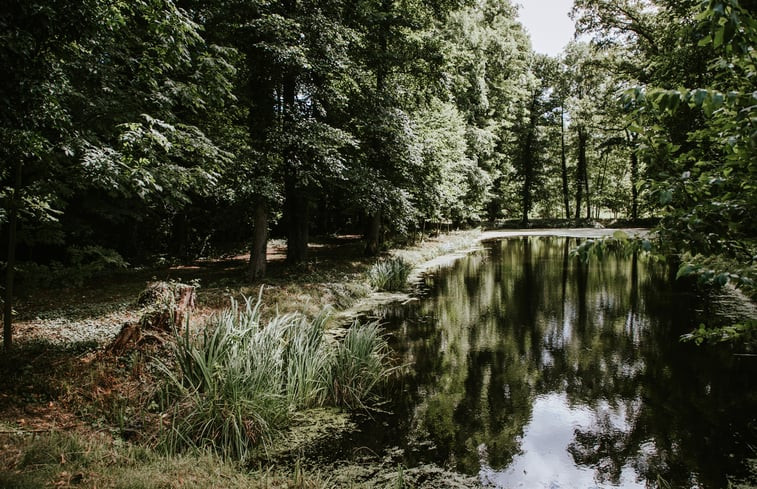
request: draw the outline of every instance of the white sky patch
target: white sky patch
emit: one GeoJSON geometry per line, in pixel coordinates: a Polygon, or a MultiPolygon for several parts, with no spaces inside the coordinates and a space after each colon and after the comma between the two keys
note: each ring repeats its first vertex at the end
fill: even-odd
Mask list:
{"type": "Polygon", "coordinates": [[[519,19],[531,37],[533,50],[540,53],[556,56],[562,51],[566,44],[573,39],[574,25],[568,15],[573,4],[573,0],[520,0],[519,19]]]}

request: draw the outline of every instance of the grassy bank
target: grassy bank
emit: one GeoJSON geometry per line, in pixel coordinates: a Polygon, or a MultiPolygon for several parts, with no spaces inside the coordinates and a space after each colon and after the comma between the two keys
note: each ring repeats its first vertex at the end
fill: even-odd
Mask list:
{"type": "Polygon", "coordinates": [[[227,488],[231,489],[296,488],[332,488],[329,477],[312,470],[307,473],[298,465],[286,468],[265,468],[249,469],[237,463],[231,462],[211,453],[194,452],[175,456],[168,456],[144,446],[125,442],[100,434],[51,432],[46,434],[4,436],[5,449],[0,472],[0,489],[36,489],[44,487],[70,488],[157,489],[179,488],[190,489],[227,488]]]}
{"type": "MultiPolygon", "coordinates": [[[[377,260],[363,257],[359,243],[351,241],[313,249],[313,262],[293,269],[275,261],[265,282],[249,283],[244,280],[245,258],[149,272],[139,271],[77,289],[42,292],[28,298],[19,309],[18,349],[0,358],[0,488],[46,487],[363,487],[344,474],[340,482],[297,464],[277,468],[266,466],[251,470],[238,462],[254,451],[257,460],[265,460],[265,454],[286,451],[289,444],[300,449],[326,431],[350,426],[337,412],[320,409],[362,409],[374,399],[375,388],[391,367],[386,362],[386,344],[377,325],[355,326],[339,341],[324,338],[323,332],[336,324],[323,311],[342,312],[377,295],[377,289],[403,289],[411,268],[440,255],[475,244],[479,231],[469,231],[425,240],[412,247],[388,252],[377,260]],[[117,357],[102,349],[125,321],[137,319],[141,311],[134,301],[147,280],[156,278],[199,280],[198,307],[192,319],[191,334],[167,343],[148,343],[117,357]],[[391,262],[401,275],[390,287],[371,281],[377,268],[391,262]],[[238,307],[231,300],[258,294],[263,285],[263,300],[238,307]]],[[[384,480],[393,480],[403,472],[391,464],[382,468],[384,480]]]]}

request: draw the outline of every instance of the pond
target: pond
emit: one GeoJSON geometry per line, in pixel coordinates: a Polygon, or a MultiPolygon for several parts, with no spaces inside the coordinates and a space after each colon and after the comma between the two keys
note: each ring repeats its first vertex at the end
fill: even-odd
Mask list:
{"type": "Polygon", "coordinates": [[[743,472],[742,461],[755,453],[757,425],[756,358],[735,355],[727,348],[700,347],[679,341],[679,336],[716,314],[698,294],[671,279],[666,267],[642,256],[610,257],[585,264],[568,255],[578,240],[558,237],[524,237],[490,242],[450,266],[425,275],[421,300],[388,306],[382,311],[395,353],[409,367],[392,389],[386,411],[366,418],[359,431],[340,441],[342,458],[364,453],[400,452],[404,467],[430,463],[476,477],[486,487],[564,488],[651,487],[666,483],[673,487],[723,488],[727,483],[725,475],[743,472]]]}

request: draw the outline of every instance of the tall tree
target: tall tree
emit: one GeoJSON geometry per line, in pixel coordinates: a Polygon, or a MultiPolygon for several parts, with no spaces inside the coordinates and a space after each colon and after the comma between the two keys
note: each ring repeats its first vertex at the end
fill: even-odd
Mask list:
{"type": "MultiPolygon", "coordinates": [[[[0,11],[3,34],[0,38],[0,60],[11,70],[0,85],[2,109],[0,159],[15,162],[13,172],[0,174],[8,219],[5,304],[5,346],[10,348],[16,238],[23,233],[26,251],[36,242],[65,247],[71,239],[76,245],[91,221],[79,225],[66,210],[93,196],[97,199],[89,214],[105,221],[114,220],[113,202],[123,199],[151,208],[186,203],[188,191],[213,182],[214,166],[225,157],[196,124],[199,115],[227,96],[225,77],[229,70],[213,68],[220,57],[213,54],[198,33],[198,26],[171,2],[140,3],[83,1],[63,2],[52,0],[44,2],[6,2],[0,11]]],[[[108,243],[104,236],[95,236],[94,243],[108,243]]],[[[116,212],[128,212],[123,205],[116,212]]]]}

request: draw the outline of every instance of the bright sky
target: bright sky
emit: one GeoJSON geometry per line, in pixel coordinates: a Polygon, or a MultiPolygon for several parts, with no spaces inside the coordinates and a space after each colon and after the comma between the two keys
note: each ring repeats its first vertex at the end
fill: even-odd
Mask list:
{"type": "Polygon", "coordinates": [[[520,4],[519,15],[520,20],[530,35],[534,51],[555,56],[560,53],[566,44],[573,39],[574,28],[573,21],[567,16],[573,4],[573,0],[516,0],[520,4]]]}

